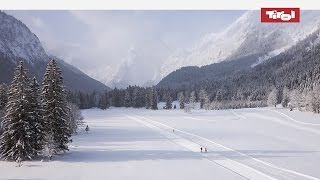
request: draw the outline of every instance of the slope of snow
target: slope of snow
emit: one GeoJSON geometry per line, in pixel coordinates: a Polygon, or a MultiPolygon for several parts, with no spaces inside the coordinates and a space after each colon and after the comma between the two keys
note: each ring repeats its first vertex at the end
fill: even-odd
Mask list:
{"type": "Polygon", "coordinates": [[[11,16],[4,13],[5,12],[0,12],[0,52],[4,53],[5,55],[10,57],[13,59],[22,58],[26,60],[31,64],[35,61],[47,61],[48,57],[39,40],[36,35],[31,32],[23,23],[11,16]]]}
{"type": "Polygon", "coordinates": [[[286,109],[261,108],[255,109],[225,110],[217,111],[194,110],[190,113],[185,113],[181,110],[161,110],[155,111],[142,109],[120,108],[112,108],[104,111],[96,109],[84,110],[83,114],[90,128],[89,134],[82,132],[73,138],[71,149],[67,154],[55,157],[52,162],[44,162],[36,161],[23,163],[22,167],[16,167],[16,163],[0,161],[1,179],[113,179],[117,180],[132,179],[187,179],[289,179],[320,179],[318,168],[320,164],[320,146],[318,142],[320,131],[320,115],[311,113],[295,111],[291,112],[286,109]],[[200,153],[200,147],[208,148],[208,153],[200,153]]]}
{"type": "Polygon", "coordinates": [[[301,16],[301,22],[292,24],[283,23],[271,24],[266,23],[264,24],[260,22],[260,11],[247,11],[235,22],[222,32],[209,34],[205,36],[196,44],[192,48],[183,50],[179,49],[170,56],[160,68],[158,72],[153,78],[155,81],[159,81],[164,77],[175,70],[185,66],[202,66],[249,55],[254,54],[263,54],[261,58],[269,58],[278,54],[284,51],[319,28],[320,20],[320,11],[302,11],[301,16]]]}

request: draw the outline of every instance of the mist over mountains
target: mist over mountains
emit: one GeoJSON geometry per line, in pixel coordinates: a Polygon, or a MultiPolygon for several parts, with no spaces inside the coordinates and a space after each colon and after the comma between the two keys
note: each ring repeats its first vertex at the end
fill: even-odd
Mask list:
{"type": "Polygon", "coordinates": [[[63,71],[64,77],[64,82],[67,90],[78,91],[90,92],[95,90],[98,91],[103,91],[109,88],[108,87],[87,75],[71,65],[56,57],[48,55],[45,51],[40,41],[36,35],[30,31],[30,29],[23,23],[12,16],[8,15],[4,12],[0,12],[0,78],[0,82],[9,84],[12,80],[14,69],[19,61],[24,61],[27,68],[29,69],[30,77],[35,76],[40,83],[42,81],[43,75],[47,64],[49,60],[53,58],[57,60],[60,66],[63,71]]]}
{"type": "Polygon", "coordinates": [[[240,59],[249,55],[252,59],[255,55],[256,61],[252,65],[256,65],[279,54],[294,45],[300,40],[304,39],[308,35],[312,33],[319,28],[320,20],[320,11],[302,11],[301,16],[301,23],[260,23],[260,11],[248,11],[222,32],[209,34],[204,37],[190,49],[181,49],[174,52],[165,62],[160,68],[159,72],[155,75],[154,80],[159,81],[170,73],[182,67],[191,66],[204,66],[225,61],[231,61],[240,59]]]}

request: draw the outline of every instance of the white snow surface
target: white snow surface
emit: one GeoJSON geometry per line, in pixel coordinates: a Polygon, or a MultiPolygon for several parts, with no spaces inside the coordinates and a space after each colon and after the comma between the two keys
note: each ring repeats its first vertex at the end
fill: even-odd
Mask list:
{"type": "Polygon", "coordinates": [[[16,167],[17,163],[0,161],[0,179],[110,179],[115,180],[138,179],[151,179],[155,180],[172,179],[190,180],[201,179],[320,179],[320,145],[319,141],[320,133],[320,115],[307,112],[290,111],[282,108],[265,108],[215,111],[193,110],[189,113],[185,113],[181,110],[152,110],[125,108],[113,108],[106,110],[92,109],[82,111],[90,130],[88,133],[82,132],[73,137],[73,141],[70,145],[70,152],[63,155],[55,156],[52,162],[43,162],[36,160],[29,162],[23,162],[21,167],[16,167]],[[207,147],[208,153],[200,153],[200,147],[207,147]]]}

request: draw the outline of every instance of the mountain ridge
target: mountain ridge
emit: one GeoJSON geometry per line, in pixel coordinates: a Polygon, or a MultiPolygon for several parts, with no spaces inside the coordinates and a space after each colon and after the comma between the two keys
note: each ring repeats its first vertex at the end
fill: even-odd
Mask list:
{"type": "Polygon", "coordinates": [[[261,54],[261,56],[257,58],[257,62],[264,58],[266,60],[277,55],[282,52],[291,47],[299,41],[303,39],[308,35],[312,33],[319,27],[320,21],[320,11],[301,11],[301,22],[293,24],[283,24],[279,23],[269,24],[264,24],[260,22],[260,16],[259,11],[248,11],[223,31],[219,33],[211,33],[206,35],[197,43],[189,49],[181,49],[174,52],[165,62],[153,79],[154,81],[158,82],[171,72],[185,66],[197,66],[199,67],[224,61],[228,61],[255,54],[261,54]]]}
{"type": "Polygon", "coordinates": [[[50,59],[54,58],[58,60],[60,67],[63,71],[64,76],[64,80],[67,90],[76,91],[83,91],[88,92],[96,90],[97,91],[104,91],[110,88],[95,79],[90,77],[75,67],[67,63],[60,59],[53,56],[49,56],[44,49],[39,39],[24,23],[17,19],[12,16],[0,11],[0,58],[0,83],[5,83],[9,84],[13,77],[13,72],[15,67],[19,61],[24,61],[29,71],[30,76],[35,76],[38,80],[42,80],[43,76],[46,66],[50,59]],[[86,86],[87,82],[90,86],[86,86]]]}

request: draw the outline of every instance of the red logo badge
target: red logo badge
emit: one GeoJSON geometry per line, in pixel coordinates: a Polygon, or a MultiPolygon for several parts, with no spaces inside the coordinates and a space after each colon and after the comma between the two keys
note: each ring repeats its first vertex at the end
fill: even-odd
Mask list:
{"type": "Polygon", "coordinates": [[[261,8],[261,22],[272,23],[295,23],[300,22],[300,8],[261,8]]]}

